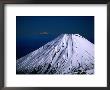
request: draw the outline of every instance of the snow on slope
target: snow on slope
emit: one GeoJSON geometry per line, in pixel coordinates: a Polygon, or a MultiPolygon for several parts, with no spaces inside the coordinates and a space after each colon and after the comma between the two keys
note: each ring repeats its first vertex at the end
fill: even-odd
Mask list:
{"type": "Polygon", "coordinates": [[[93,44],[89,41],[83,37],[78,34],[62,34],[55,39],[36,50],[21,58],[16,61],[16,66],[17,74],[93,74],[94,72],[94,44],[93,44]]]}

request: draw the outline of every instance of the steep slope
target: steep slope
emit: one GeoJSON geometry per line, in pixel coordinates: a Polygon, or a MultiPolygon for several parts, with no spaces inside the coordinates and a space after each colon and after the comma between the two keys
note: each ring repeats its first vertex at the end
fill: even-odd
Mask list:
{"type": "Polygon", "coordinates": [[[55,39],[36,50],[21,58],[16,61],[16,66],[17,74],[24,74],[22,73],[29,74],[93,74],[94,72],[94,44],[93,44],[86,39],[81,36],[78,34],[62,34],[55,39]]]}

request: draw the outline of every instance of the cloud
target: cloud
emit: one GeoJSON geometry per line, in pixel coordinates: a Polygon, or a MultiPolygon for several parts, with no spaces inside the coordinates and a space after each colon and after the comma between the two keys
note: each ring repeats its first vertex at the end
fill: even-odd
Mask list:
{"type": "Polygon", "coordinates": [[[40,32],[40,34],[47,35],[49,33],[45,32],[40,32]]]}

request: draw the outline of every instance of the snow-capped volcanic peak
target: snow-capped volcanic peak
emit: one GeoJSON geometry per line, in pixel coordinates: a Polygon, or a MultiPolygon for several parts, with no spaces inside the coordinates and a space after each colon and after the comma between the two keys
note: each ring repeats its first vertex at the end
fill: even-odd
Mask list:
{"type": "Polygon", "coordinates": [[[55,39],[36,50],[21,58],[17,60],[16,66],[17,70],[17,73],[25,73],[32,74],[30,73],[43,74],[93,74],[94,72],[94,44],[93,44],[89,41],[83,37],[78,34],[62,34],[55,39]]]}

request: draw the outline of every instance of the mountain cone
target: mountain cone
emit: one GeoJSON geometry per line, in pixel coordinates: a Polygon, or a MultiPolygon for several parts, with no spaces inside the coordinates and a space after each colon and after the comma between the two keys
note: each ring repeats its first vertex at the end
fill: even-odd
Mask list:
{"type": "Polygon", "coordinates": [[[89,41],[83,37],[78,34],[61,34],[61,35],[46,44],[38,49],[17,60],[16,61],[16,73],[19,74],[93,74],[94,72],[94,44],[89,41]]]}

